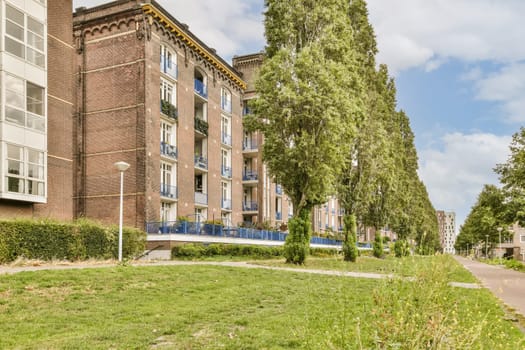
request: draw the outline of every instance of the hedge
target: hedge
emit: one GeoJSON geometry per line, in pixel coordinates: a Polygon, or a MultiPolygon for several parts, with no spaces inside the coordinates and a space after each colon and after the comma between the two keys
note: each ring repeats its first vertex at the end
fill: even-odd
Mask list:
{"type": "MultiPolygon", "coordinates": [[[[226,244],[212,244],[206,245],[202,244],[186,243],[188,244],[179,245],[172,248],[172,258],[196,258],[216,256],[246,256],[260,258],[265,258],[284,257],[283,252],[284,250],[282,246],[270,246],[248,245],[226,244]]],[[[313,256],[326,257],[338,256],[339,252],[335,249],[311,248],[309,253],[313,256]]]]}
{"type": "MultiPolygon", "coordinates": [[[[0,263],[7,263],[15,260],[20,257],[45,260],[57,259],[64,260],[84,260],[90,258],[101,259],[116,258],[118,254],[118,226],[107,227],[96,223],[84,220],[69,223],[47,220],[40,221],[30,220],[0,220],[0,263]]],[[[131,228],[123,228],[123,257],[132,257],[144,252],[146,235],[142,231],[131,228]]]]}

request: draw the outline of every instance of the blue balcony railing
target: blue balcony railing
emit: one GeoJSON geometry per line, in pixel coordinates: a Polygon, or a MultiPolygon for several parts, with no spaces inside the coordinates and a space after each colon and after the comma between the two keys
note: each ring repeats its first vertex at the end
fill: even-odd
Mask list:
{"type": "Polygon", "coordinates": [[[159,57],[161,58],[160,62],[161,70],[164,73],[169,75],[175,79],[177,79],[178,75],[177,69],[177,65],[173,62],[162,55],[159,57]]]}
{"type": "Polygon", "coordinates": [[[165,184],[161,183],[160,188],[160,194],[162,197],[176,199],[178,194],[176,186],[168,185],[170,184],[165,184]]]}
{"type": "Polygon", "coordinates": [[[194,158],[194,163],[196,168],[197,167],[206,170],[208,169],[208,163],[207,158],[206,158],[202,156],[197,156],[197,154],[194,158]]]}
{"type": "Polygon", "coordinates": [[[256,211],[258,210],[258,206],[257,202],[253,201],[247,201],[243,202],[243,211],[256,211]]]}
{"type": "MultiPolygon", "coordinates": [[[[251,228],[206,224],[201,222],[179,221],[170,221],[168,222],[146,222],[146,232],[149,234],[190,234],[195,235],[247,239],[285,242],[288,233],[278,231],[260,230],[251,228]]],[[[342,241],[319,237],[311,237],[310,242],[312,244],[332,246],[342,246],[342,241]]],[[[368,248],[358,247],[358,249],[370,249],[368,248]]]]}
{"type": "Polygon", "coordinates": [[[243,143],[243,151],[256,150],[258,149],[258,144],[257,139],[251,139],[247,140],[244,140],[243,143]]]}
{"type": "Polygon", "coordinates": [[[232,208],[232,203],[231,199],[222,199],[221,202],[221,207],[222,209],[231,210],[232,208]]]}
{"type": "Polygon", "coordinates": [[[231,167],[226,166],[222,166],[221,169],[221,176],[229,178],[232,178],[232,171],[231,167]]]}
{"type": "Polygon", "coordinates": [[[206,193],[199,192],[195,192],[195,202],[196,204],[207,205],[208,203],[208,197],[206,193]]]}
{"type": "Polygon", "coordinates": [[[277,184],[276,187],[276,194],[278,195],[282,195],[283,192],[282,187],[281,185],[277,184]]]}
{"type": "Polygon", "coordinates": [[[282,213],[280,212],[276,212],[276,220],[282,220],[282,213]]]}
{"type": "Polygon", "coordinates": [[[207,87],[201,80],[195,79],[194,82],[194,89],[197,94],[204,98],[207,98],[207,87]]]}
{"type": "Polygon", "coordinates": [[[258,173],[255,171],[254,171],[247,170],[243,172],[243,181],[254,181],[258,180],[258,173]]]}
{"type": "Polygon", "coordinates": [[[228,145],[231,146],[232,144],[231,135],[227,134],[223,132],[221,134],[221,140],[222,144],[228,145]]]}
{"type": "Polygon", "coordinates": [[[231,100],[228,100],[224,98],[221,98],[221,109],[226,112],[231,114],[232,110],[232,107],[231,100]]]}
{"type": "Polygon", "coordinates": [[[175,159],[177,159],[177,147],[164,142],[161,142],[160,150],[161,154],[169,157],[175,159]]]}

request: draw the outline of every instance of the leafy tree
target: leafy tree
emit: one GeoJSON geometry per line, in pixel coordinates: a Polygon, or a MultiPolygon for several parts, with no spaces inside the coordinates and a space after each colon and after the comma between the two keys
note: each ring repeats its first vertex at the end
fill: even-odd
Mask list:
{"type": "Polygon", "coordinates": [[[373,247],[373,253],[374,257],[378,258],[382,258],[384,255],[383,240],[380,233],[376,231],[375,240],[374,238],[373,247]]]}
{"type": "Polygon", "coordinates": [[[282,184],[293,205],[295,224],[291,224],[285,247],[287,254],[287,262],[304,263],[303,250],[309,243],[309,232],[302,229],[304,222],[309,222],[310,211],[314,206],[325,202],[328,195],[334,193],[334,185],[343,161],[345,141],[354,136],[356,120],[359,114],[359,95],[360,83],[354,67],[355,53],[353,47],[353,33],[347,15],[350,6],[346,0],[266,0],[265,29],[267,41],[266,56],[256,81],[258,97],[253,104],[253,116],[246,118],[245,125],[248,130],[259,130],[264,134],[263,157],[270,173],[277,182],[282,184]]]}

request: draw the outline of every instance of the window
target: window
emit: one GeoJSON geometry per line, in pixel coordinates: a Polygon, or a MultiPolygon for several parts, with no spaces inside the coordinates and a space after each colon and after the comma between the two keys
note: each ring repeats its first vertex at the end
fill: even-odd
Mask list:
{"type": "Polygon", "coordinates": [[[5,78],[5,92],[6,98],[5,115],[5,119],[10,122],[22,126],[39,131],[45,131],[45,121],[44,88],[38,86],[30,82],[6,73],[5,78]]]}
{"type": "Polygon", "coordinates": [[[7,166],[6,183],[7,191],[10,192],[41,196],[45,196],[45,186],[44,153],[39,151],[14,145],[7,144],[7,155],[6,160],[7,166]]]}
{"type": "Polygon", "coordinates": [[[168,164],[164,163],[161,163],[161,183],[170,186],[168,185],[172,185],[172,166],[168,164]]]}
{"type": "Polygon", "coordinates": [[[175,144],[174,137],[175,136],[171,129],[173,129],[171,125],[163,121],[161,121],[161,142],[166,144],[173,145],[175,144]]]}
{"type": "Polygon", "coordinates": [[[525,243],[525,235],[520,235],[520,243],[525,243]]]}
{"type": "Polygon", "coordinates": [[[176,215],[175,211],[176,207],[174,204],[165,202],[161,202],[160,215],[161,220],[162,222],[166,222],[175,221],[176,219],[176,215]]]}
{"type": "Polygon", "coordinates": [[[161,44],[160,51],[160,60],[161,72],[167,74],[173,78],[177,79],[177,59],[176,53],[173,52],[165,46],[161,44]]]}
{"type": "Polygon", "coordinates": [[[232,106],[231,102],[232,100],[230,91],[224,88],[221,88],[221,106],[222,110],[228,113],[231,113],[232,111],[232,106]]]}
{"type": "Polygon", "coordinates": [[[161,78],[160,93],[161,99],[170,103],[173,105],[176,105],[175,92],[175,86],[167,81],[162,79],[161,78]]]}
{"type": "Polygon", "coordinates": [[[45,57],[44,24],[25,14],[21,11],[9,5],[6,5],[6,27],[4,41],[6,51],[18,57],[43,68],[45,67],[45,57]]]}

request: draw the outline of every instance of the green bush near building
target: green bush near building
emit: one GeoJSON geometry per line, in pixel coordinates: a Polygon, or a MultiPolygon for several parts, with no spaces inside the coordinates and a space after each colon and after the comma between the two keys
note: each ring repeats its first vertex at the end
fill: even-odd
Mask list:
{"type": "MultiPolygon", "coordinates": [[[[104,259],[115,258],[118,254],[118,226],[105,226],[86,220],[81,220],[74,222],[63,222],[48,220],[20,220],[0,220],[0,263],[8,263],[20,258],[48,260],[56,259],[63,260],[84,260],[89,258],[104,259]]],[[[123,256],[128,257],[136,256],[144,251],[146,235],[142,231],[132,228],[123,228],[123,256]]]]}

